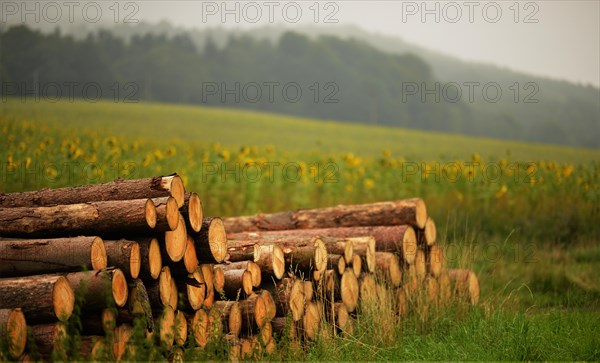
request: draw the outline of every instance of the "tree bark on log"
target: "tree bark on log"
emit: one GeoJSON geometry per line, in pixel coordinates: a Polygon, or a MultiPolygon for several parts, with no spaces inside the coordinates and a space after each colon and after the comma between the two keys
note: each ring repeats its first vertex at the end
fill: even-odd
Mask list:
{"type": "Polygon", "coordinates": [[[155,216],[150,218],[150,222],[149,224],[152,229],[163,231],[175,230],[179,223],[179,209],[177,203],[173,197],[165,197],[163,198],[156,198],[152,199],[154,206],[155,216]]]}
{"type": "Polygon", "coordinates": [[[53,189],[44,189],[36,191],[6,194],[0,194],[0,207],[4,208],[49,206],[84,203],[92,201],[123,200],[172,196],[176,199],[179,207],[183,206],[185,192],[182,180],[177,174],[173,175],[133,180],[118,179],[112,182],[101,184],[53,189]]]}
{"type": "Polygon", "coordinates": [[[117,307],[124,307],[127,302],[128,294],[128,287],[125,275],[119,268],[109,268],[104,270],[99,270],[70,273],[65,276],[75,292],[85,300],[81,308],[85,311],[99,310],[111,306],[111,301],[113,301],[117,307]]]}
{"type": "Polygon", "coordinates": [[[285,258],[286,266],[291,266],[292,271],[298,269],[304,272],[309,272],[313,270],[321,272],[327,269],[327,248],[319,236],[315,235],[311,235],[305,236],[301,234],[303,231],[284,231],[291,234],[285,234],[278,232],[256,233],[253,232],[230,235],[229,237],[234,243],[238,243],[246,245],[253,243],[260,246],[276,245],[281,248],[285,258]],[[293,233],[300,232],[300,235],[293,233]]]}
{"type": "Polygon", "coordinates": [[[20,308],[16,308],[12,309],[0,309],[0,339],[7,344],[5,348],[10,358],[17,359],[23,354],[27,343],[27,324],[25,316],[20,308]]]}
{"type": "Polygon", "coordinates": [[[187,311],[195,311],[202,308],[207,292],[207,287],[205,279],[200,268],[197,268],[195,272],[187,276],[185,280],[180,279],[176,281],[178,288],[182,295],[181,296],[183,300],[184,308],[187,311]]]}
{"type": "Polygon", "coordinates": [[[298,322],[302,317],[304,312],[305,298],[304,290],[305,286],[304,281],[296,278],[284,277],[282,280],[275,283],[270,281],[262,287],[270,292],[276,307],[276,316],[281,317],[285,317],[291,312],[292,320],[298,322]]]}
{"type": "Polygon", "coordinates": [[[117,267],[123,271],[127,276],[133,279],[138,278],[141,267],[141,254],[139,244],[136,242],[123,239],[115,241],[105,241],[105,246],[108,264],[108,266],[117,267]]]}
{"type": "Polygon", "coordinates": [[[255,241],[243,241],[229,240],[227,248],[227,255],[225,260],[229,262],[250,261],[254,260],[255,241]]]}
{"type": "Polygon", "coordinates": [[[31,326],[32,337],[33,343],[36,347],[43,360],[50,361],[51,356],[54,349],[62,349],[62,343],[67,336],[66,326],[62,323],[58,323],[44,324],[35,325],[31,326]]]}
{"type": "Polygon", "coordinates": [[[261,232],[246,232],[229,234],[228,238],[239,241],[255,241],[266,240],[270,241],[278,239],[284,240],[287,238],[292,239],[301,236],[306,238],[311,237],[319,237],[323,236],[328,237],[346,238],[353,237],[367,237],[371,236],[375,239],[376,247],[376,251],[383,252],[392,252],[400,254],[406,263],[412,264],[416,255],[417,245],[416,235],[413,228],[407,225],[401,225],[399,226],[350,227],[298,230],[288,230],[261,232]]]}
{"type": "Polygon", "coordinates": [[[0,239],[0,277],[22,276],[75,271],[83,269],[102,269],[107,267],[107,253],[102,239],[98,237],[87,237],[82,236],[70,238],[44,239],[0,239]]]}
{"type": "Polygon", "coordinates": [[[203,219],[200,232],[191,234],[195,243],[198,260],[201,262],[212,263],[220,263],[224,261],[227,255],[228,248],[227,238],[225,228],[221,218],[215,217],[209,217],[203,219]]]}
{"type": "Polygon", "coordinates": [[[151,199],[136,199],[133,200],[107,201],[45,207],[0,208],[0,235],[15,237],[24,237],[28,238],[41,237],[56,237],[78,235],[96,235],[105,236],[145,234],[152,232],[161,232],[158,224],[156,229],[152,229],[153,219],[156,215],[154,204],[151,199]]]}
{"type": "Polygon", "coordinates": [[[0,279],[0,309],[13,308],[21,308],[26,318],[29,323],[52,322],[57,320],[66,321],[71,315],[73,311],[75,299],[75,294],[69,282],[64,276],[58,275],[37,275],[33,276],[9,278],[0,279]]]}
{"type": "Polygon", "coordinates": [[[224,287],[223,291],[226,297],[232,299],[236,299],[240,297],[248,296],[252,294],[253,288],[252,276],[251,272],[243,268],[238,269],[231,269],[223,270],[225,280],[224,287]]]}
{"type": "Polygon", "coordinates": [[[341,205],[334,207],[315,209],[291,211],[269,214],[261,214],[253,216],[234,217],[224,219],[228,233],[234,233],[248,231],[256,231],[327,228],[363,226],[378,226],[385,225],[390,226],[407,224],[420,228],[424,228],[427,217],[426,204],[419,198],[412,199],[355,205],[341,205]]]}

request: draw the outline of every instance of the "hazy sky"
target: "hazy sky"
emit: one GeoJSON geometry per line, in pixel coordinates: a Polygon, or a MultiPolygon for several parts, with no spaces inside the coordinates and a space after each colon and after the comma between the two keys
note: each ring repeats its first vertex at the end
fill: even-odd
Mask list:
{"type": "MultiPolygon", "coordinates": [[[[177,1],[155,0],[120,2],[117,11],[112,0],[95,0],[103,6],[103,21],[114,18],[122,23],[125,19],[156,21],[167,20],[179,26],[200,28],[217,26],[249,28],[271,24],[283,24],[293,29],[297,25],[316,24],[321,26],[356,25],[368,30],[401,37],[413,43],[467,60],[494,64],[529,73],[600,86],[600,0],[580,1],[559,1],[555,0],[535,1],[434,1],[353,0],[331,1],[301,0],[291,1],[234,1],[177,1]]],[[[75,21],[81,17],[83,2],[78,1],[79,7],[74,10],[75,21]]],[[[94,8],[86,10],[93,16],[94,8]]],[[[22,4],[19,0],[13,4],[22,4]]],[[[63,13],[67,13],[63,5],[63,13]]]]}
{"type": "Polygon", "coordinates": [[[226,1],[155,1],[139,2],[139,19],[167,19],[182,26],[199,27],[218,25],[229,27],[246,27],[261,26],[272,22],[293,27],[298,24],[316,23],[324,26],[328,26],[356,24],[368,30],[397,36],[414,43],[468,60],[491,63],[530,73],[600,86],[600,1],[504,1],[356,1],[352,0],[336,1],[307,1],[283,2],[267,1],[226,1]],[[297,16],[299,8],[302,14],[297,16]]]}

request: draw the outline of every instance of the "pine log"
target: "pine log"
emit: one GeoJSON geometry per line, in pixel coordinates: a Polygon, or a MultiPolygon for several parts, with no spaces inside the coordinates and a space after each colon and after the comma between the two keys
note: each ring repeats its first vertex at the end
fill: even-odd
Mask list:
{"type": "Polygon", "coordinates": [[[292,320],[297,322],[302,318],[304,311],[304,307],[306,299],[304,289],[306,288],[303,280],[296,278],[285,277],[279,282],[270,281],[263,285],[263,289],[268,290],[275,304],[277,317],[284,317],[290,315],[292,316],[292,320]]]}
{"type": "Polygon", "coordinates": [[[417,238],[420,245],[433,246],[436,242],[437,236],[437,232],[436,225],[434,221],[431,217],[428,217],[424,228],[417,230],[417,238]]]}
{"type": "Polygon", "coordinates": [[[282,248],[276,245],[254,245],[254,261],[260,269],[262,275],[265,280],[273,278],[280,280],[282,278],[285,272],[285,256],[282,248]]]}
{"type": "Polygon", "coordinates": [[[158,232],[165,231],[159,229],[160,223],[154,230],[151,226],[156,224],[156,209],[151,199],[137,199],[133,200],[105,201],[66,205],[59,205],[52,207],[34,207],[0,208],[0,235],[31,238],[40,237],[57,237],[73,235],[90,235],[111,236],[127,234],[146,234],[153,231],[158,232]]]}
{"type": "Polygon", "coordinates": [[[183,257],[180,261],[174,262],[168,257],[168,253],[166,251],[166,247],[161,248],[161,252],[165,255],[166,264],[170,267],[172,276],[180,277],[181,276],[186,276],[191,273],[192,273],[197,269],[199,265],[197,257],[193,239],[188,234],[186,242],[186,245],[183,257]]]}
{"type": "Polygon", "coordinates": [[[479,281],[476,274],[472,270],[466,269],[452,269],[448,271],[448,275],[454,287],[456,293],[460,298],[464,298],[472,305],[477,305],[478,303],[480,294],[479,281]]]}
{"type": "Polygon", "coordinates": [[[259,343],[264,347],[265,347],[272,341],[273,335],[272,325],[271,325],[270,321],[268,321],[260,328],[259,333],[257,336],[259,343]]]}
{"type": "Polygon", "coordinates": [[[304,289],[305,301],[308,302],[313,300],[314,296],[314,290],[312,281],[308,280],[306,281],[304,281],[304,289]]]}
{"type": "Polygon", "coordinates": [[[15,359],[19,358],[24,352],[27,342],[27,324],[25,316],[20,308],[15,308],[11,309],[0,309],[0,340],[7,345],[2,347],[5,348],[7,353],[9,358],[15,359]]]}
{"type": "Polygon", "coordinates": [[[442,306],[446,306],[449,304],[452,297],[452,284],[449,276],[447,270],[441,272],[439,277],[440,303],[442,306]]]}
{"type": "MultiPolygon", "coordinates": [[[[105,308],[100,311],[92,311],[80,317],[82,329],[81,333],[84,335],[107,335],[114,334],[115,331],[119,313],[113,308],[105,308]]],[[[127,312],[121,315],[124,316],[132,317],[128,310],[127,312]]],[[[127,322],[132,322],[129,318],[127,322]]]]}
{"type": "Polygon", "coordinates": [[[346,307],[349,312],[353,312],[356,308],[358,302],[359,294],[359,288],[358,281],[352,270],[348,269],[343,273],[341,278],[340,285],[340,292],[342,301],[346,307]]]}
{"type": "Polygon", "coordinates": [[[354,255],[352,259],[352,263],[351,266],[354,273],[357,278],[360,277],[362,270],[362,260],[360,256],[358,255],[354,255]]]}
{"type": "Polygon", "coordinates": [[[102,239],[98,237],[82,237],[47,239],[0,239],[0,276],[4,277],[19,276],[76,271],[83,269],[102,269],[107,267],[107,253],[102,239]]]}
{"type": "Polygon", "coordinates": [[[75,294],[68,281],[64,276],[58,275],[34,275],[36,276],[6,278],[0,279],[0,309],[6,309],[21,308],[26,318],[28,323],[51,322],[58,320],[65,321],[70,317],[73,311],[75,299],[75,294]]]}
{"type": "Polygon", "coordinates": [[[407,269],[405,274],[403,274],[404,278],[404,282],[403,284],[405,292],[408,298],[413,298],[413,296],[419,289],[420,284],[415,265],[409,265],[407,269]]]}
{"type": "Polygon", "coordinates": [[[406,294],[404,289],[400,288],[396,290],[396,296],[397,312],[399,317],[402,318],[408,315],[408,306],[406,294]]]}
{"type": "Polygon", "coordinates": [[[206,295],[203,304],[207,308],[211,307],[214,302],[215,298],[215,292],[213,282],[213,266],[210,264],[201,264],[200,267],[206,286],[206,295]]]}
{"type": "Polygon", "coordinates": [[[305,311],[302,320],[301,331],[306,339],[311,340],[316,340],[319,333],[322,317],[321,310],[319,304],[315,302],[307,302],[305,306],[305,311]]]}
{"type": "Polygon", "coordinates": [[[255,252],[255,241],[243,241],[229,240],[228,243],[226,261],[230,262],[249,261],[254,260],[255,252]]]}
{"type": "Polygon", "coordinates": [[[107,268],[109,269],[69,273],[66,277],[77,296],[83,299],[82,309],[85,311],[99,310],[112,305],[112,301],[118,307],[124,307],[127,302],[128,294],[128,287],[126,278],[123,272],[117,268],[107,268]]]}
{"type": "Polygon", "coordinates": [[[122,200],[163,197],[171,195],[176,199],[179,207],[183,206],[185,192],[182,180],[178,175],[174,174],[169,176],[157,177],[133,180],[126,180],[118,179],[112,182],[101,184],[53,189],[44,189],[36,191],[6,194],[0,194],[0,207],[6,208],[50,206],[85,203],[91,201],[122,200]]]}
{"type": "Polygon", "coordinates": [[[177,309],[179,300],[179,296],[176,279],[172,277],[170,285],[170,289],[169,306],[171,307],[175,310],[177,309]]]}
{"type": "Polygon", "coordinates": [[[181,294],[182,302],[186,311],[195,311],[199,309],[203,306],[206,295],[207,287],[205,279],[199,266],[194,273],[188,275],[185,280],[180,278],[176,281],[181,294]]]}
{"type": "Polygon", "coordinates": [[[247,298],[239,301],[239,305],[242,316],[242,332],[248,334],[253,333],[257,333],[262,326],[268,321],[268,316],[266,306],[263,297],[259,294],[253,294],[247,298]]]}
{"type": "Polygon", "coordinates": [[[300,235],[304,238],[325,236],[330,237],[346,238],[351,237],[367,237],[371,236],[375,239],[376,247],[376,251],[383,252],[392,252],[400,254],[406,263],[412,264],[416,255],[417,245],[416,235],[414,230],[411,226],[405,225],[398,226],[353,227],[300,230],[290,230],[259,232],[248,232],[229,234],[228,238],[239,241],[241,240],[252,241],[269,240],[269,242],[278,239],[282,240],[289,239],[293,239],[300,235]]]}
{"type": "Polygon", "coordinates": [[[178,216],[179,222],[177,226],[174,230],[170,231],[166,231],[164,235],[165,247],[167,254],[171,261],[176,262],[180,261],[184,257],[187,246],[187,240],[188,236],[187,231],[184,220],[182,215],[178,212],[178,216]]]}
{"type": "Polygon", "coordinates": [[[186,224],[192,231],[197,232],[201,231],[203,216],[203,209],[201,200],[195,192],[185,193],[184,205],[181,209],[182,216],[185,218],[186,224]]]}
{"type": "Polygon", "coordinates": [[[419,198],[358,205],[342,205],[327,208],[291,211],[269,214],[261,214],[253,216],[225,218],[226,228],[230,233],[248,231],[255,231],[326,228],[364,226],[377,226],[386,225],[390,226],[408,224],[420,228],[424,228],[427,217],[426,204],[419,198]]]}
{"type": "Polygon", "coordinates": [[[371,305],[376,303],[376,294],[377,284],[373,274],[365,274],[361,276],[359,290],[359,295],[361,306],[366,306],[371,305]]]}
{"type": "Polygon", "coordinates": [[[186,343],[188,334],[187,320],[184,313],[181,311],[177,311],[175,314],[174,326],[175,344],[179,346],[183,346],[186,343]]]}
{"type": "Polygon", "coordinates": [[[153,309],[157,309],[162,311],[162,307],[169,305],[170,300],[171,286],[171,275],[169,266],[164,266],[161,270],[158,280],[152,280],[146,281],[145,285],[147,292],[149,300],[153,309]]]}
{"type": "Polygon", "coordinates": [[[203,218],[201,230],[197,233],[191,233],[194,240],[198,259],[200,262],[215,263],[220,263],[224,261],[227,256],[228,246],[225,228],[221,218],[215,217],[203,218]]]}
{"type": "Polygon", "coordinates": [[[65,354],[63,343],[67,337],[67,330],[64,323],[58,322],[59,323],[43,324],[30,326],[31,334],[31,340],[29,346],[34,344],[42,359],[49,362],[53,351],[56,349],[61,353],[59,356],[64,356],[65,354]]]}
{"type": "Polygon", "coordinates": [[[402,279],[402,271],[399,263],[398,258],[395,254],[384,252],[376,252],[375,256],[376,260],[377,270],[380,276],[392,286],[397,287],[401,285],[402,279]]]}
{"type": "Polygon", "coordinates": [[[205,348],[208,342],[209,338],[209,320],[208,315],[205,310],[199,308],[194,314],[191,320],[188,321],[188,325],[190,332],[190,334],[193,338],[197,346],[203,349],[205,348]]]}
{"type": "Polygon", "coordinates": [[[347,336],[351,336],[354,332],[354,322],[343,303],[335,303],[333,307],[334,313],[334,325],[343,335],[347,336]]]}
{"type": "Polygon", "coordinates": [[[131,325],[127,324],[120,324],[115,330],[114,340],[113,345],[113,353],[115,360],[120,361],[129,349],[131,353],[131,346],[129,342],[133,334],[133,329],[131,325]]]}
{"type": "Polygon", "coordinates": [[[179,222],[179,208],[174,198],[170,197],[165,197],[161,198],[157,198],[151,199],[154,205],[154,209],[150,208],[149,211],[154,211],[155,215],[149,218],[149,226],[153,229],[161,231],[165,231],[174,230],[177,226],[179,222]]]}
{"type": "MultiPolygon", "coordinates": [[[[376,247],[376,242],[374,237],[368,236],[370,237],[363,237],[347,238],[352,241],[353,249],[353,255],[357,255],[361,257],[363,261],[366,265],[368,272],[374,273],[376,269],[375,257],[376,247]]],[[[411,234],[409,231],[407,237],[411,234]]]]}
{"type": "Polygon", "coordinates": [[[212,305],[211,311],[214,310],[218,311],[222,319],[223,324],[226,329],[226,333],[238,337],[242,329],[242,316],[241,311],[239,305],[237,301],[217,301],[212,305]]]}
{"type": "Polygon", "coordinates": [[[139,275],[142,261],[141,260],[141,256],[139,244],[136,242],[122,239],[115,241],[105,241],[105,246],[108,264],[110,266],[117,267],[123,271],[129,278],[136,279],[139,275]]]}
{"type": "Polygon", "coordinates": [[[239,268],[241,269],[233,269],[223,270],[224,278],[224,288],[223,292],[225,296],[231,299],[237,299],[241,297],[248,296],[252,294],[253,288],[252,273],[245,269],[239,268]]]}
{"type": "Polygon", "coordinates": [[[159,317],[157,323],[159,335],[158,334],[159,343],[163,350],[169,352],[173,346],[175,339],[175,310],[170,306],[165,306],[162,313],[159,317]]]}
{"type": "Polygon", "coordinates": [[[438,245],[435,244],[429,247],[429,252],[427,255],[427,260],[428,270],[431,275],[435,277],[439,277],[443,270],[445,263],[445,259],[443,251],[438,245]]]}
{"type": "Polygon", "coordinates": [[[158,279],[162,268],[162,259],[160,245],[157,238],[149,237],[151,238],[145,238],[137,239],[140,249],[141,260],[140,267],[140,277],[145,280],[158,279]]]}
{"type": "Polygon", "coordinates": [[[427,265],[426,260],[427,258],[424,250],[420,248],[419,248],[416,255],[414,264],[419,282],[423,282],[425,280],[427,273],[427,265]]]}
{"type": "Polygon", "coordinates": [[[267,290],[264,289],[260,291],[260,293],[266,308],[267,321],[269,321],[276,317],[276,304],[274,299],[271,293],[267,290]]]}
{"type": "Polygon", "coordinates": [[[433,277],[429,276],[430,277],[427,277],[425,281],[426,299],[426,303],[431,306],[433,306],[437,305],[439,297],[439,283],[437,279],[433,277]]]}
{"type": "Polygon", "coordinates": [[[213,265],[213,285],[216,293],[221,294],[224,290],[225,282],[225,278],[223,269],[221,265],[213,265]]]}
{"type": "Polygon", "coordinates": [[[329,254],[328,259],[327,270],[336,270],[340,275],[344,272],[346,268],[346,264],[344,256],[338,255],[333,255],[329,254]]]}
{"type": "Polygon", "coordinates": [[[221,264],[222,268],[225,273],[230,270],[246,270],[250,272],[252,277],[252,286],[257,287],[261,285],[262,279],[262,274],[260,266],[252,261],[241,261],[227,264],[221,264]]]}
{"type": "MultiPolygon", "coordinates": [[[[229,240],[234,240],[235,243],[239,243],[248,244],[253,242],[257,245],[261,246],[276,245],[281,248],[285,258],[286,265],[289,266],[291,271],[298,270],[304,272],[308,272],[314,270],[321,272],[327,269],[327,249],[321,238],[317,236],[289,235],[278,236],[279,232],[257,233],[252,232],[247,234],[246,233],[231,235],[229,240]]],[[[285,231],[288,232],[305,232],[303,231],[285,231]]]]}
{"type": "Polygon", "coordinates": [[[319,282],[318,289],[319,299],[325,302],[330,303],[341,300],[340,281],[340,274],[335,270],[327,270],[324,275],[324,278],[319,282]]]}

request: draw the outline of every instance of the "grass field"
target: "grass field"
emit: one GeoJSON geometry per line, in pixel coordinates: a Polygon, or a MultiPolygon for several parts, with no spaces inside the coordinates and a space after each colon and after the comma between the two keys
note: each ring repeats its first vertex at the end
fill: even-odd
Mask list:
{"type": "Polygon", "coordinates": [[[449,309],[424,320],[416,317],[392,324],[395,328],[383,335],[377,330],[391,323],[377,320],[386,314],[366,314],[353,338],[324,338],[302,353],[283,348],[275,359],[346,360],[460,360],[600,360],[600,276],[600,151],[437,134],[398,129],[349,125],[250,112],[157,104],[69,103],[23,103],[13,99],[0,104],[0,152],[1,168],[0,193],[107,181],[119,177],[129,178],[180,172],[188,188],[201,194],[206,215],[230,215],[421,196],[438,225],[438,241],[446,250],[449,267],[470,267],[478,273],[482,290],[481,306],[473,309],[449,309]]]}

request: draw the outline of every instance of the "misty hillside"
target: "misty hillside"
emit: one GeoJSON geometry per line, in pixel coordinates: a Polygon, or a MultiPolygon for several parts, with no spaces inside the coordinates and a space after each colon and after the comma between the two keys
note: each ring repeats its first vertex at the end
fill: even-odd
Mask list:
{"type": "MultiPolygon", "coordinates": [[[[13,52],[2,55],[0,72],[4,80],[34,82],[32,69],[40,82],[57,82],[63,80],[103,81],[108,90],[112,81],[133,82],[140,88],[135,93],[142,100],[199,104],[254,109],[309,117],[503,138],[592,147],[600,146],[597,136],[600,131],[600,111],[598,107],[598,89],[526,75],[488,65],[467,63],[405,42],[398,38],[368,33],[358,28],[300,28],[302,34],[286,32],[284,28],[266,27],[243,33],[223,29],[189,30],[174,27],[165,22],[157,24],[140,24],[134,27],[122,26],[86,37],[72,38],[67,35],[77,28],[68,28],[64,33],[38,34],[24,28],[5,30],[1,37],[3,47],[23,41],[40,46],[27,52],[37,54],[38,64],[19,61],[24,55],[13,52]],[[438,84],[473,82],[499,84],[504,95],[497,103],[483,100],[479,89],[474,102],[469,102],[465,93],[456,103],[428,96],[423,100],[421,94],[406,95],[405,82],[413,82],[420,87],[432,89],[438,84]],[[285,85],[294,85],[290,92],[295,95],[298,87],[303,94],[297,100],[281,94],[285,85]],[[264,82],[277,82],[273,99],[267,98],[264,82]],[[519,99],[509,90],[516,82],[519,86],[519,99]],[[242,97],[223,95],[230,87],[242,97]],[[245,90],[235,90],[235,83],[252,86],[245,90]],[[256,99],[256,84],[262,95],[256,99]],[[528,95],[535,103],[525,102],[528,95]],[[59,59],[66,62],[48,61],[59,59]]],[[[77,34],[85,34],[85,29],[77,29],[77,34]]]]}

